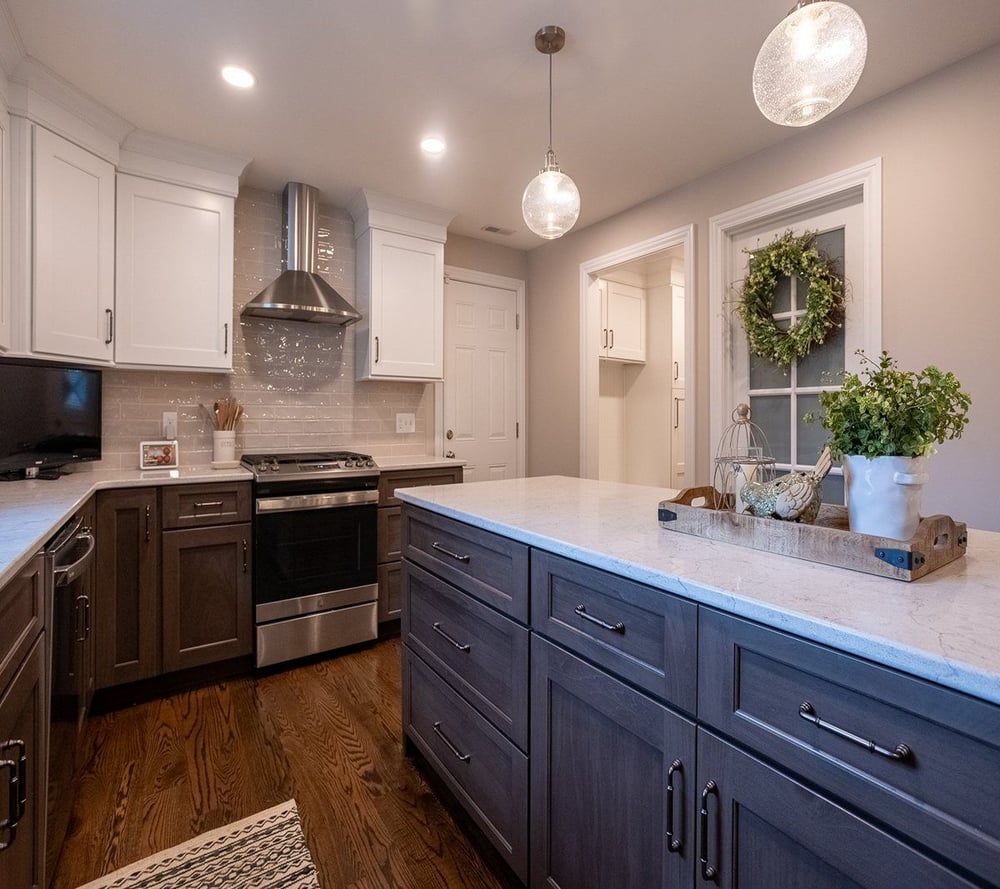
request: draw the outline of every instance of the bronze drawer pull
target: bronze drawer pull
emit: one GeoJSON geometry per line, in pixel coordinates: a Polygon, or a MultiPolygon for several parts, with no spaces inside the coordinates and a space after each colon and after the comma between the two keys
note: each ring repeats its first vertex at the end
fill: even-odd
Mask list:
{"type": "Polygon", "coordinates": [[[575,608],[575,613],[586,620],[610,631],[621,634],[625,634],[625,626],[623,622],[619,621],[612,624],[591,615],[587,611],[585,605],[581,604],[575,608]]]}
{"type": "Polygon", "coordinates": [[[432,629],[446,640],[458,650],[464,652],[469,652],[471,649],[471,645],[467,644],[461,644],[441,628],[440,622],[434,622],[432,625],[432,629]]]}
{"type": "Polygon", "coordinates": [[[906,744],[900,743],[893,749],[881,746],[874,741],[866,739],[821,719],[810,702],[804,701],[799,708],[799,716],[817,726],[857,745],[863,747],[872,752],[896,761],[906,761],[911,757],[912,751],[906,744]]]}
{"type": "Polygon", "coordinates": [[[454,755],[461,761],[465,763],[469,762],[471,758],[470,754],[461,754],[456,747],[440,728],[441,721],[433,723],[433,730],[442,740],[454,755]]]}
{"type": "Polygon", "coordinates": [[[715,882],[718,875],[718,868],[709,863],[709,821],[708,798],[711,794],[717,796],[718,788],[714,780],[709,780],[701,793],[700,824],[700,856],[701,876],[704,881],[715,882]]]}
{"type": "Polygon", "coordinates": [[[436,541],[432,543],[432,548],[462,563],[469,563],[471,557],[467,555],[460,555],[445,548],[436,541]]]}
{"type": "MultiPolygon", "coordinates": [[[[680,853],[682,848],[682,841],[679,837],[675,837],[674,826],[674,774],[683,775],[683,769],[681,760],[675,759],[668,768],[666,789],[667,803],[666,835],[668,851],[672,853],[680,853]]],[[[683,817],[683,802],[682,800],[681,812],[683,817]]]]}
{"type": "Polygon", "coordinates": [[[205,501],[203,502],[194,502],[194,509],[198,509],[214,507],[223,507],[223,501],[205,501]]]}
{"type": "Polygon", "coordinates": [[[0,831],[7,830],[7,840],[0,840],[0,851],[9,847],[16,838],[17,816],[17,788],[18,780],[16,764],[13,760],[0,760],[0,769],[8,769],[7,789],[8,793],[8,816],[0,821],[0,831]]]}

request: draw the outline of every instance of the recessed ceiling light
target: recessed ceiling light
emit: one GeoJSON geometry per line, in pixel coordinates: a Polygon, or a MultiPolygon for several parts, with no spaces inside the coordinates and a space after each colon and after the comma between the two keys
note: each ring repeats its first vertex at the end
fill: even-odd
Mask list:
{"type": "Polygon", "coordinates": [[[246,69],[236,66],[225,66],[222,70],[222,76],[224,80],[233,86],[244,89],[254,86],[256,80],[253,74],[246,69]]]}
{"type": "Polygon", "coordinates": [[[436,136],[428,136],[421,140],[420,146],[423,152],[430,155],[440,155],[444,153],[447,147],[444,139],[436,136]]]}

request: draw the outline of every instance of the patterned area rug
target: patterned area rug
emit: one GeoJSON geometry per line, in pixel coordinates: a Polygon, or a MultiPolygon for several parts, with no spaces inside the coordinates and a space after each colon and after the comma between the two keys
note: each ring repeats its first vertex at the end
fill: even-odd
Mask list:
{"type": "Polygon", "coordinates": [[[277,806],[221,828],[200,835],[184,843],[144,859],[87,884],[79,889],[225,889],[319,889],[315,868],[304,840],[295,801],[290,800],[277,806]]]}

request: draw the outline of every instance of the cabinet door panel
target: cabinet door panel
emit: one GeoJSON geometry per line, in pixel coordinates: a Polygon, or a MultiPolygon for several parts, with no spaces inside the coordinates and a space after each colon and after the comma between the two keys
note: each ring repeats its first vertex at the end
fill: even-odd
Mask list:
{"type": "Polygon", "coordinates": [[[699,849],[704,849],[709,866],[718,870],[706,881],[703,865],[699,864],[701,885],[715,884],[723,889],[770,889],[777,886],[804,887],[811,889],[915,889],[971,889],[973,884],[814,791],[706,731],[698,729],[698,792],[712,780],[716,787],[705,796],[707,817],[702,816],[699,831],[699,849]]]}
{"type": "Polygon", "coordinates": [[[38,126],[33,128],[34,186],[33,217],[33,348],[35,352],[109,362],[113,358],[111,313],[114,308],[115,200],[115,173],[113,165],[38,126]]]}
{"type": "Polygon", "coordinates": [[[211,528],[168,531],[163,533],[163,665],[166,672],[247,655],[252,652],[253,626],[251,595],[250,524],[239,524],[211,528]]]}
{"type": "Polygon", "coordinates": [[[608,357],[624,361],[641,362],[646,361],[646,301],[645,292],[640,288],[614,282],[607,282],[607,305],[608,357]]]}
{"type": "Polygon", "coordinates": [[[46,749],[45,634],[39,637],[6,691],[0,690],[0,760],[16,763],[0,770],[0,812],[5,820],[8,816],[8,794],[16,791],[7,785],[12,768],[26,784],[24,788],[25,805],[12,834],[8,827],[0,828],[0,843],[10,843],[8,847],[0,852],[0,886],[16,889],[43,886],[46,783],[46,749]],[[22,750],[24,754],[23,766],[17,766],[22,750]],[[13,745],[11,741],[20,741],[25,746],[13,745]]]}
{"type": "Polygon", "coordinates": [[[97,687],[104,688],[157,675],[160,663],[159,551],[160,528],[155,489],[124,489],[99,492],[97,510],[97,571],[98,583],[96,613],[97,687]]]}
{"type": "Polygon", "coordinates": [[[378,562],[383,563],[401,560],[401,507],[386,507],[378,509],[378,528],[377,532],[378,546],[378,562]]]}
{"type": "Polygon", "coordinates": [[[402,562],[391,562],[378,566],[378,619],[379,623],[400,619],[402,612],[402,562]]]}
{"type": "Polygon", "coordinates": [[[36,556],[11,580],[0,590],[0,691],[6,686],[43,628],[45,620],[45,608],[44,557],[36,556]]]}
{"type": "Polygon", "coordinates": [[[231,368],[232,364],[234,201],[229,197],[128,175],[119,175],[117,183],[117,242],[116,297],[118,316],[115,356],[116,362],[177,367],[231,368]]]}
{"type": "Polygon", "coordinates": [[[531,736],[532,886],[559,889],[652,889],[656,887],[690,887],[693,877],[693,818],[695,726],[664,706],[534,635],[531,641],[531,736]],[[666,835],[669,825],[679,847],[672,849],[666,835]]]}

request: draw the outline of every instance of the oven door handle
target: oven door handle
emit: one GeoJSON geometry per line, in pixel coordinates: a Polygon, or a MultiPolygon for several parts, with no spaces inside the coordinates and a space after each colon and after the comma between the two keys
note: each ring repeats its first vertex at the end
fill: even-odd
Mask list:
{"type": "Polygon", "coordinates": [[[377,503],[379,495],[377,490],[366,490],[319,494],[291,495],[283,497],[259,498],[256,502],[256,513],[263,513],[285,511],[299,511],[338,508],[377,503]]]}
{"type": "Polygon", "coordinates": [[[96,540],[91,528],[84,528],[72,538],[74,542],[78,541],[86,543],[86,549],[83,555],[68,565],[58,565],[53,569],[54,585],[60,587],[70,584],[78,578],[89,566],[93,558],[96,545],[96,540]]]}

